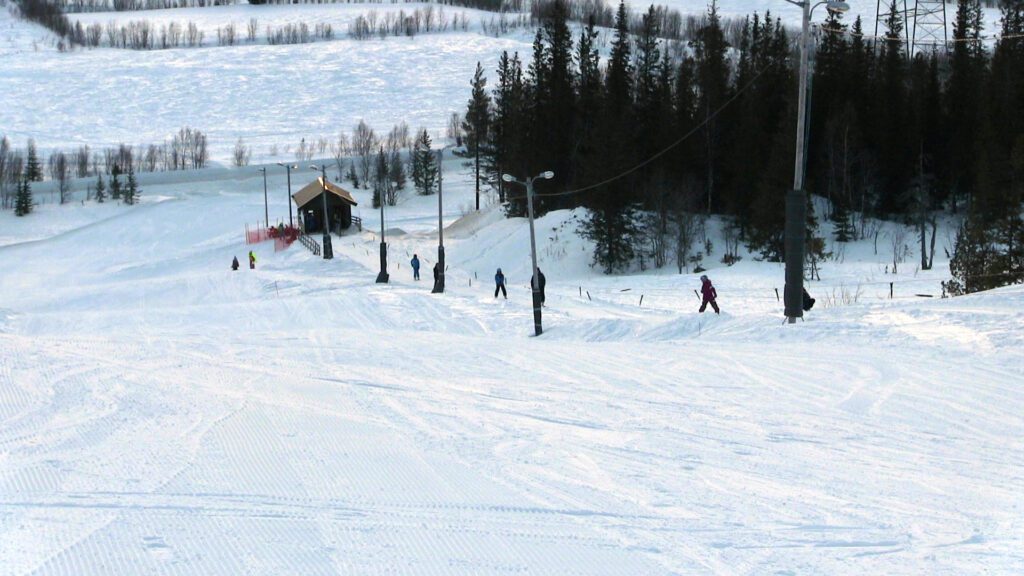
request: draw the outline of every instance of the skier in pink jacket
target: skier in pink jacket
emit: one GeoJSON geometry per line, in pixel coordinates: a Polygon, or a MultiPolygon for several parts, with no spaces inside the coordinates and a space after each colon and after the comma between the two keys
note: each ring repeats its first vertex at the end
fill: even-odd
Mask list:
{"type": "Polygon", "coordinates": [[[701,276],[702,285],[701,289],[702,299],[702,303],[699,310],[700,313],[704,313],[709,303],[717,315],[720,311],[716,301],[717,293],[711,282],[705,274],[701,276]]]}

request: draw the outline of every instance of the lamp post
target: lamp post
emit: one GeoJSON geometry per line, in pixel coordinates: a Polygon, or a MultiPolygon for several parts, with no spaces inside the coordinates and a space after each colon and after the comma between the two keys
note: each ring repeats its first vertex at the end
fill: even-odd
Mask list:
{"type": "Polygon", "coordinates": [[[389,279],[389,275],[387,271],[387,246],[385,236],[385,231],[384,210],[385,200],[383,190],[379,197],[381,229],[380,256],[380,271],[376,279],[376,283],[388,283],[389,279]]]}
{"type": "Polygon", "coordinates": [[[813,4],[809,1],[785,0],[803,9],[802,29],[800,45],[800,63],[794,187],[786,194],[785,209],[785,278],[784,299],[785,315],[789,323],[795,323],[797,318],[802,318],[803,269],[806,226],[806,195],[805,186],[807,131],[808,124],[807,111],[810,95],[808,73],[809,64],[811,15],[816,6],[826,5],[826,9],[834,13],[843,13],[849,10],[849,6],[846,2],[835,0],[827,0],[813,4]]]}
{"type": "Polygon", "coordinates": [[[267,171],[265,167],[257,169],[263,173],[264,187],[265,211],[265,228],[269,228],[269,213],[268,209],[267,186],[267,171]]]}
{"type": "Polygon", "coordinates": [[[323,248],[323,259],[333,259],[333,252],[329,226],[329,221],[327,203],[327,191],[326,166],[322,164],[319,168],[311,164],[310,169],[314,171],[321,171],[322,195],[322,220],[323,234],[322,238],[323,248]]]}
{"type": "Polygon", "coordinates": [[[531,282],[535,335],[539,336],[543,333],[542,326],[542,307],[539,284],[534,225],[533,194],[533,182],[537,179],[552,179],[555,174],[551,171],[546,171],[538,175],[521,182],[508,174],[502,174],[502,180],[509,183],[517,183],[525,186],[527,193],[528,219],[529,219],[532,266],[532,277],[531,282]]]}
{"type": "Polygon", "coordinates": [[[432,293],[443,293],[445,289],[445,255],[443,241],[443,219],[442,215],[443,205],[443,151],[451,146],[446,146],[438,150],[438,225],[439,235],[438,258],[439,272],[432,289],[432,293]]]}
{"type": "Polygon", "coordinates": [[[288,165],[278,162],[277,165],[280,166],[285,167],[287,172],[287,176],[289,217],[289,227],[294,229],[292,214],[292,201],[290,179],[290,171],[293,169],[298,169],[298,166],[294,165],[288,165]]]}

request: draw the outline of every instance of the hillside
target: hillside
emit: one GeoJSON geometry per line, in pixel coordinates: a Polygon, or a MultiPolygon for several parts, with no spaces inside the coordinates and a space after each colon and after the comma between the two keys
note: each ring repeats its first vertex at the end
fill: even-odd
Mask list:
{"type": "MultiPolygon", "coordinates": [[[[821,302],[800,325],[784,326],[772,292],[782,276],[778,265],[748,261],[708,271],[718,287],[723,316],[696,315],[695,276],[664,273],[605,278],[586,268],[586,247],[553,231],[573,216],[555,212],[539,222],[542,265],[549,280],[544,336],[533,339],[524,275],[528,258],[524,221],[459,216],[472,191],[449,165],[448,207],[449,291],[442,296],[411,280],[406,257],[416,251],[432,266],[434,197],[410,198],[386,217],[406,234],[392,238],[392,283],[374,285],[377,216],[358,192],[368,231],[337,240],[335,260],[323,261],[296,245],[283,253],[257,244],[257,270],[229,271],[231,256],[244,256],[243,224],[262,217],[261,178],[144,183],[144,203],[128,211],[81,220],[82,206],[55,208],[44,217],[67,225],[50,236],[0,249],[0,376],[0,573],[336,573],[481,574],[878,573],[1009,574],[1021,566],[1024,399],[1021,395],[1024,291],[1015,288],[950,300],[885,297],[869,280],[883,280],[869,244],[853,245],[847,262],[810,286],[821,302]],[[860,302],[830,307],[824,285],[865,282],[860,302]],[[509,301],[492,299],[489,275],[500,265],[510,274],[509,301]]],[[[272,178],[270,212],[276,220],[285,215],[283,177],[272,178]]],[[[898,296],[935,287],[942,268],[924,285],[898,283],[898,296]]]]}

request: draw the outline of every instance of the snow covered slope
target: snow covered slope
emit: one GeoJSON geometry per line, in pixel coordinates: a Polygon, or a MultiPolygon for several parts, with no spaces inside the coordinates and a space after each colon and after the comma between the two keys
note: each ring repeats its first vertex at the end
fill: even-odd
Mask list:
{"type": "MultiPolygon", "coordinates": [[[[0,574],[957,574],[1014,574],[1024,568],[1024,347],[1024,290],[1013,288],[951,300],[877,300],[874,292],[853,306],[816,308],[801,325],[783,326],[771,292],[782,273],[775,265],[748,262],[709,271],[719,287],[722,317],[695,314],[694,275],[659,274],[606,278],[587,272],[585,246],[547,232],[572,216],[554,213],[537,227],[549,287],[544,336],[533,339],[525,276],[528,255],[522,223],[485,214],[452,224],[471,197],[467,184],[446,177],[450,291],[440,296],[410,278],[408,252],[417,252],[430,269],[436,244],[431,222],[434,198],[411,198],[387,215],[389,225],[407,233],[390,239],[392,284],[374,285],[377,239],[370,231],[337,239],[332,262],[314,257],[297,245],[282,253],[259,244],[257,270],[229,271],[232,255],[244,260],[243,224],[263,217],[262,180],[250,177],[144,186],[143,205],[83,219],[80,206],[64,206],[22,221],[67,220],[48,237],[0,248],[0,574]],[[510,300],[493,300],[489,276],[498,265],[510,272],[510,300]]],[[[271,215],[286,218],[283,177],[271,179],[271,215]]],[[[379,222],[360,191],[368,231],[379,222]]]]}
{"type": "MultiPolygon", "coordinates": [[[[206,132],[213,160],[227,164],[239,136],[253,149],[253,159],[293,161],[291,152],[305,138],[310,144],[321,137],[334,142],[340,130],[349,133],[361,118],[382,134],[403,120],[414,130],[422,126],[436,134],[444,129],[450,113],[463,111],[476,62],[492,71],[502,50],[529,52],[529,32],[502,38],[487,37],[476,30],[479,18],[491,18],[491,14],[445,7],[446,14],[466,13],[475,26],[469,31],[359,41],[346,38],[345,29],[335,30],[338,40],[307,44],[270,46],[263,44],[143,51],[104,48],[63,53],[34,51],[28,35],[33,29],[45,37],[43,29],[14,19],[0,9],[0,73],[5,85],[0,92],[0,135],[6,134],[19,148],[31,137],[42,150],[88,145],[97,148],[128,144],[160,144],[186,125],[206,132]],[[7,27],[18,32],[2,36],[7,27]]],[[[260,18],[260,39],[266,25],[290,23],[289,13],[312,24],[322,20],[341,24],[371,10],[413,10],[422,4],[300,6],[247,6],[127,13],[123,18],[153,18],[156,22],[197,18],[209,37],[218,25],[235,22],[244,36],[244,22],[253,14],[260,18]],[[256,9],[269,11],[273,19],[262,18],[256,9]]],[[[105,23],[118,15],[99,13],[79,16],[85,21],[105,23]]]]}

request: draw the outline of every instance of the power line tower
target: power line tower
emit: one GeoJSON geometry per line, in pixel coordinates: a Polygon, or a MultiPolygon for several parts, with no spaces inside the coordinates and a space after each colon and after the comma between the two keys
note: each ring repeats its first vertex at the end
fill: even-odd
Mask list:
{"type": "Polygon", "coordinates": [[[877,0],[876,9],[875,29],[874,30],[875,45],[877,48],[881,23],[888,17],[894,5],[897,17],[902,19],[904,39],[903,46],[910,47],[910,30],[911,30],[908,6],[908,0],[877,0]]]}
{"type": "Polygon", "coordinates": [[[936,52],[940,47],[944,50],[948,50],[948,37],[945,0],[915,0],[914,17],[914,24],[912,34],[910,54],[914,54],[920,49],[930,49],[936,52]]]}
{"type": "Polygon", "coordinates": [[[946,8],[944,0],[877,0],[876,8],[875,37],[879,38],[879,27],[889,14],[894,3],[897,15],[903,19],[904,44],[908,57],[912,57],[919,50],[929,47],[935,51],[941,46],[944,51],[948,46],[946,8]]]}

